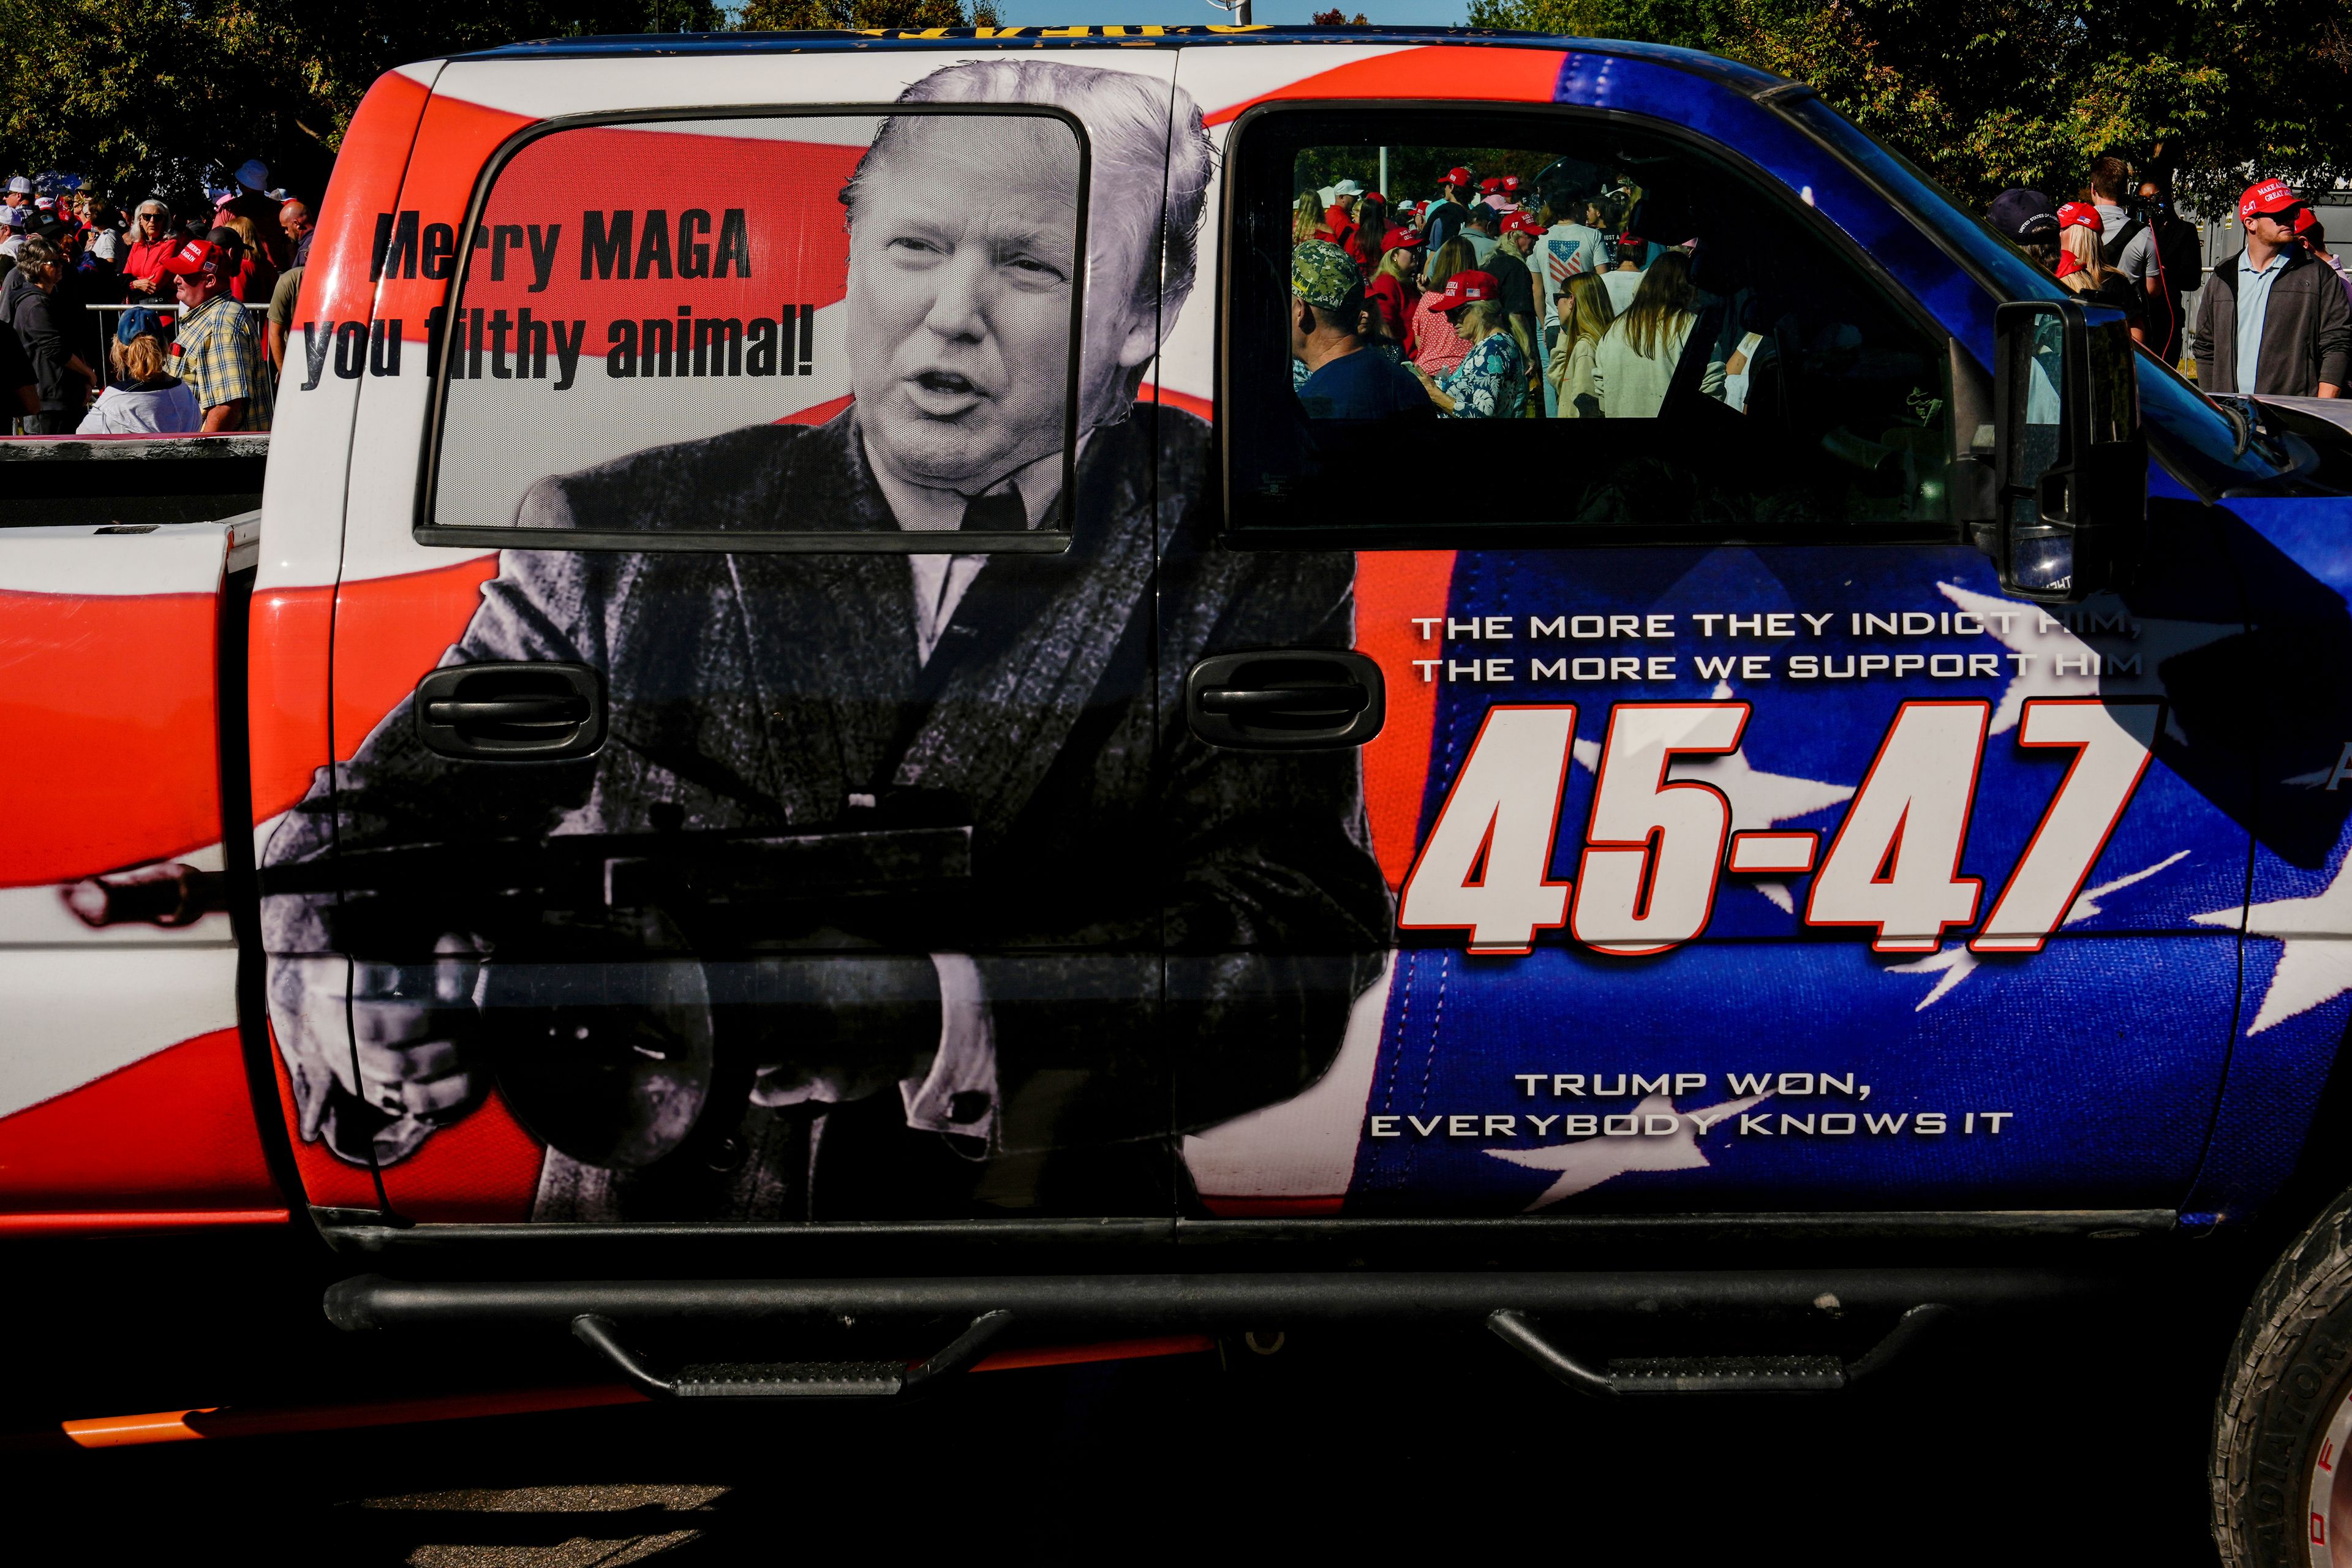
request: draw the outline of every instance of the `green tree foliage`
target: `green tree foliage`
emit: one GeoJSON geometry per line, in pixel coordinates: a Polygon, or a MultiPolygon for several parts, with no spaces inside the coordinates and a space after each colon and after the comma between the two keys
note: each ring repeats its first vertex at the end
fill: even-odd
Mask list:
{"type": "Polygon", "coordinates": [[[341,135],[365,89],[386,68],[411,61],[535,37],[724,26],[724,14],[708,0],[592,0],[583,5],[545,0],[0,0],[0,36],[9,39],[15,62],[0,121],[0,174],[56,169],[84,174],[101,191],[129,201],[158,192],[188,211],[205,183],[257,155],[288,187],[314,194],[322,189],[341,135]]]}
{"type": "Polygon", "coordinates": [[[2207,212],[2222,210],[2255,171],[2315,191],[2352,176],[2352,8],[2340,0],[2144,0],[2093,5],[2081,0],[1471,0],[1473,24],[1686,46],[1728,57],[1811,84],[1842,113],[1934,176],[1964,201],[1980,204],[2003,188],[2022,184],[2071,199],[2093,158],[2116,150],[2141,167],[2176,165],[2178,188],[2207,212]]]}

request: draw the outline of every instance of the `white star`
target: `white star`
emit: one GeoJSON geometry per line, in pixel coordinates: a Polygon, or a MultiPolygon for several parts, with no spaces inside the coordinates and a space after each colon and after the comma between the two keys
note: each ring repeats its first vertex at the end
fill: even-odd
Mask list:
{"type": "Polygon", "coordinates": [[[2078,895],[2062,921],[2062,925],[2071,925],[2093,918],[2102,911],[2097,900],[2148,879],[2185,858],[2190,852],[2184,849],[2140,870],[2084,891],[2078,895]]]}
{"type": "MultiPolygon", "coordinates": [[[[1852,797],[1853,787],[1755,770],[1746,758],[1744,748],[1727,755],[1681,758],[1665,773],[1670,780],[1705,782],[1722,791],[1731,807],[1730,832],[1766,828],[1820,811],[1852,797]]],[[[1601,742],[1579,740],[1571,747],[1575,762],[1589,772],[1597,770],[1601,758],[1601,742]]],[[[1793,911],[1792,900],[1785,883],[1755,883],[1756,889],[1785,912],[1793,911]]],[[[1716,702],[1732,700],[1734,690],[1727,681],[1719,681],[1711,695],[1716,702]]]]}
{"type": "MultiPolygon", "coordinates": [[[[1958,608],[1983,621],[1989,635],[2011,652],[2028,657],[2022,664],[2012,663],[2012,676],[1994,712],[1989,733],[2000,734],[2017,725],[2026,699],[2036,697],[2162,695],[2164,689],[2158,671],[2170,659],[2211,643],[2243,634],[2243,625],[2130,616],[2129,656],[2138,658],[2138,673],[2100,673],[2099,651],[2037,606],[1976,593],[1946,582],[1937,587],[1958,608]],[[2062,658],[2077,665],[2062,675],[2055,667],[2062,658]]],[[[2167,732],[2185,745],[2186,738],[2173,715],[2167,713],[2167,732]]]]}
{"type": "Polygon", "coordinates": [[[1942,976],[1915,1008],[1915,1013],[1924,1011],[1956,987],[1978,967],[1976,959],[1963,942],[1916,962],[1887,966],[1886,973],[1909,974],[1940,973],[1942,976]]]}
{"type": "MultiPolygon", "coordinates": [[[[1711,1163],[1696,1142],[1702,1121],[1708,1129],[1758,1104],[1768,1096],[1758,1095],[1678,1115],[1676,1132],[1667,1136],[1612,1137],[1597,1136],[1532,1150],[1487,1149],[1486,1155],[1529,1168],[1559,1173],[1552,1184],[1527,1206],[1530,1213],[1632,1171],[1664,1171],[1703,1168],[1711,1163]]],[[[1633,1110],[1636,1117],[1675,1112],[1672,1099],[1654,1095],[1644,1099],[1633,1110]]]]}
{"type": "MultiPolygon", "coordinates": [[[[2250,1037],[2306,1012],[2352,989],[2352,857],[2347,857],[2326,889],[2315,895],[2257,904],[2243,911],[2245,932],[2280,940],[2283,949],[2259,1010],[2246,1033],[2250,1037]]],[[[2230,908],[2191,917],[2200,924],[2238,927],[2242,911],[2230,908]]]]}
{"type": "MultiPolygon", "coordinates": [[[[1942,977],[1915,1008],[1915,1013],[1923,1011],[1954,989],[1978,967],[1977,960],[1963,942],[1918,961],[1887,967],[1887,973],[1940,973],[1942,977]]],[[[2088,920],[2102,912],[2097,900],[2152,877],[2186,858],[2189,852],[2183,849],[2155,864],[2080,893],[2062,921],[2062,927],[2088,920]]]]}

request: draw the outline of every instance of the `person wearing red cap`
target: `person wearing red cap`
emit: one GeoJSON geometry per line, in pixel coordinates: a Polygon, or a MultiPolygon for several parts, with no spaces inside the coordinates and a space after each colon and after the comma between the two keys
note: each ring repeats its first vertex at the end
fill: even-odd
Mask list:
{"type": "Polygon", "coordinates": [[[2245,189],[2237,211],[2246,237],[2243,251],[2216,266],[2198,298],[2191,340],[2200,389],[2209,393],[2243,393],[2294,396],[2338,397],[2352,369],[2352,307],[2335,273],[2296,242],[2294,226],[2305,205],[2284,181],[2269,178],[2245,189]]]}
{"type": "MultiPolygon", "coordinates": [[[[1441,183],[1439,196],[1425,207],[1421,226],[1427,239],[1433,259],[1443,247],[1460,233],[1467,218],[1469,205],[1473,196],[1473,172],[1462,166],[1449,171],[1441,183]]],[[[1431,281],[1430,287],[1441,286],[1440,281],[1431,281]]]]}
{"type": "Polygon", "coordinates": [[[2312,256],[2335,272],[2344,285],[2348,300],[2352,300],[2352,272],[2336,256],[2327,249],[2326,230],[2314,211],[2306,207],[2295,222],[2294,230],[2298,240],[2312,256]]]}
{"type": "MultiPolygon", "coordinates": [[[[1510,331],[1534,375],[1542,369],[1536,286],[1528,260],[1544,228],[1532,214],[1517,209],[1503,216],[1499,242],[1482,265],[1498,279],[1499,297],[1509,318],[1510,331]]],[[[1541,383],[1530,381],[1530,396],[1541,383]]]]}
{"type": "Polygon", "coordinates": [[[1526,395],[1527,363],[1510,332],[1496,279],[1489,272],[1475,269],[1454,274],[1436,300],[1435,310],[1455,321],[1457,332],[1472,346],[1459,364],[1440,377],[1417,367],[1413,369],[1443,416],[1458,418],[1512,418],[1519,416],[1526,395]]]}
{"type": "Polygon", "coordinates": [[[2058,208],[2061,251],[2055,276],[2069,289],[2126,312],[2134,341],[2144,341],[2144,295],[2118,270],[2107,265],[2104,255],[2102,216],[2093,204],[2069,203],[2058,208]]]}
{"type": "Polygon", "coordinates": [[[274,408],[275,381],[252,317],[229,294],[229,282],[237,263],[208,240],[187,240],[163,261],[163,271],[173,276],[182,311],[175,347],[181,376],[194,392],[204,413],[203,434],[269,430],[274,408]]]}
{"type": "Polygon", "coordinates": [[[1413,281],[1423,237],[1408,227],[1393,226],[1382,237],[1382,254],[1367,279],[1366,303],[1375,315],[1377,335],[1399,344],[1403,358],[1412,359],[1416,344],[1412,323],[1421,291],[1413,281]]]}

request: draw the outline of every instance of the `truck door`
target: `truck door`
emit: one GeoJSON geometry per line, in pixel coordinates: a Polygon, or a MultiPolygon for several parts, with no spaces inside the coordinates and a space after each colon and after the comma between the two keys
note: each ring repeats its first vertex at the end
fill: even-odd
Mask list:
{"type": "Polygon", "coordinates": [[[1321,1041],[1330,1068],[1302,1096],[1195,1137],[1191,1168],[1211,1211],[1456,1215],[1764,1209],[2173,1209],[2189,1188],[2228,1058],[2248,836],[2215,799],[2246,754],[2221,704],[2179,702],[2245,621],[2221,545],[2197,507],[2158,502],[2156,565],[2128,595],[2059,611],[2006,599],[1957,518],[1952,495],[1987,412],[1985,306],[1899,216],[1739,96],[1664,68],[1527,50],[1378,55],[1278,89],[1219,55],[1188,54],[1184,79],[1224,129],[1226,546],[1302,561],[1354,550],[1355,642],[1385,678],[1388,729],[1364,753],[1372,847],[1396,896],[1389,971],[1321,1041]],[[1379,269],[1455,280],[1454,314],[1409,318],[1440,416],[1325,417],[1292,381],[1347,343],[1295,330],[1292,212],[1355,185],[1415,199],[1453,195],[1516,209],[1439,251],[1382,244],[1379,269]],[[1513,95],[1568,105],[1606,97],[1612,115],[1494,107],[1513,95]]]}
{"type": "Polygon", "coordinates": [[[268,847],[278,952],[320,955],[278,964],[278,1024],[306,1131],[407,1217],[612,1222],[1167,1214],[1172,1176],[1159,1032],[1160,896],[1140,874],[1164,768],[1151,676],[1159,433],[1134,393],[1156,344],[1170,62],[1133,54],[978,60],[905,53],[451,65],[438,79],[398,205],[380,215],[369,319],[320,323],[311,366],[362,377],[336,667],[381,696],[336,742],[341,763],[268,847]]]}

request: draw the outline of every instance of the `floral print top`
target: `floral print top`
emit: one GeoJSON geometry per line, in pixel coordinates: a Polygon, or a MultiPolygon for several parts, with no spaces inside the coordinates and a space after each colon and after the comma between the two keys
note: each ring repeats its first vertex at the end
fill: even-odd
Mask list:
{"type": "Polygon", "coordinates": [[[1455,402],[1451,418],[1508,418],[1519,416],[1526,389],[1526,363],[1508,331],[1494,331],[1473,347],[1457,366],[1436,378],[1437,387],[1455,402]]]}

